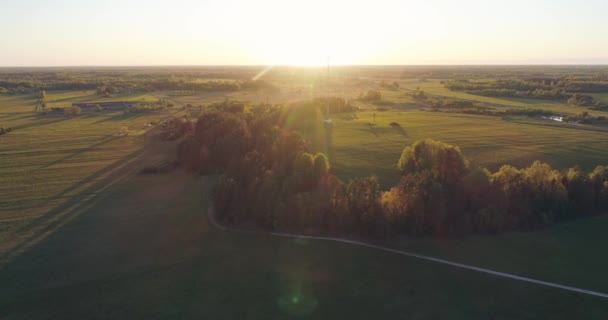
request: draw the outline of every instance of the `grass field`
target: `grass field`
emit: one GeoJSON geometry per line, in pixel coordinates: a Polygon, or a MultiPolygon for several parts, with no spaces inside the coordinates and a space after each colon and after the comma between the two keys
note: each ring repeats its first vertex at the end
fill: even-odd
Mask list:
{"type": "MultiPolygon", "coordinates": [[[[102,186],[98,189],[89,189],[90,186],[103,180],[128,163],[141,151],[143,136],[147,128],[146,124],[165,115],[152,114],[92,113],[71,117],[60,115],[37,115],[32,112],[34,100],[29,96],[20,96],[18,100],[14,97],[0,98],[0,126],[13,127],[13,132],[0,136],[0,226],[0,247],[9,248],[37,231],[45,228],[74,204],[73,197],[87,189],[91,196],[108,186],[102,186]],[[125,126],[129,128],[129,136],[117,136],[118,131],[125,126]],[[36,224],[36,228],[26,226],[36,224]]],[[[67,104],[71,101],[79,101],[91,94],[87,92],[49,93],[50,106],[60,100],[67,104]]],[[[136,97],[138,101],[147,97],[136,97]]]]}
{"type": "MultiPolygon", "coordinates": [[[[503,108],[536,108],[549,110],[557,113],[570,114],[577,114],[581,112],[586,111],[595,116],[608,115],[607,111],[593,111],[583,107],[572,106],[565,103],[551,100],[517,98],[489,97],[477,95],[473,95],[465,92],[451,91],[443,86],[440,80],[434,79],[425,81],[406,81],[402,87],[406,90],[411,90],[419,88],[432,96],[456,99],[469,100],[494,107],[503,108]]],[[[601,101],[606,101],[606,94],[596,94],[595,97],[601,101]]]]}
{"type": "MultiPolygon", "coordinates": [[[[423,319],[534,319],[540,316],[555,319],[602,319],[608,317],[608,304],[605,300],[490,276],[346,244],[290,240],[262,235],[236,234],[213,229],[206,220],[207,196],[211,186],[182,173],[142,176],[135,173],[146,163],[154,163],[173,156],[173,144],[149,142],[144,125],[170,114],[164,113],[124,115],[120,113],[83,114],[72,118],[60,116],[38,117],[31,112],[34,99],[27,96],[0,97],[0,126],[14,127],[14,132],[0,136],[0,310],[0,318],[139,318],[278,319],[301,318],[332,319],[340,318],[363,319],[400,318],[423,319]],[[125,137],[115,136],[121,126],[129,126],[130,134],[125,137]]],[[[398,179],[396,163],[403,147],[417,140],[428,137],[460,145],[469,159],[494,169],[504,162],[522,166],[539,159],[561,168],[578,164],[587,169],[605,163],[608,140],[601,128],[576,127],[520,118],[507,121],[494,117],[414,111],[377,112],[374,127],[372,110],[334,116],[333,156],[337,173],[344,179],[376,173],[386,187],[398,179]],[[400,131],[388,125],[394,120],[401,125],[400,131]]],[[[607,241],[608,218],[600,217],[565,224],[534,233],[518,233],[463,239],[406,239],[394,244],[399,248],[558,283],[608,293],[608,260],[599,248],[607,241]]],[[[51,92],[48,97],[57,104],[94,99],[91,92],[51,92]]],[[[157,99],[161,94],[121,97],[114,99],[157,99]]]]}
{"type": "MultiPolygon", "coordinates": [[[[540,314],[553,319],[589,318],[600,319],[608,316],[608,307],[604,300],[462,270],[383,252],[341,244],[311,241],[298,241],[261,235],[237,234],[215,230],[207,224],[205,211],[207,187],[197,179],[177,174],[155,176],[131,176],[96,195],[91,206],[75,213],[75,217],[34,247],[14,260],[0,271],[0,316],[8,318],[109,318],[208,318],[219,319],[300,318],[331,319],[340,318],[367,319],[371,318],[534,319],[540,314]]],[[[528,260],[517,268],[524,275],[534,274],[542,260],[572,262],[548,268],[543,273],[544,279],[568,275],[558,280],[573,285],[592,285],[592,289],[608,291],[605,280],[593,282],[594,277],[602,277],[607,260],[590,247],[586,253],[577,252],[567,245],[531,255],[501,249],[516,249],[518,244],[537,248],[550,240],[568,242],[572,238],[567,234],[584,234],[599,243],[605,240],[606,219],[596,219],[590,229],[588,224],[572,224],[569,230],[550,230],[539,235],[512,234],[490,239],[454,240],[446,247],[440,242],[419,249],[467,262],[481,260],[474,255],[487,255],[485,264],[491,264],[493,259],[515,260],[502,266],[500,271],[509,271],[519,255],[528,260]]]]}
{"type": "Polygon", "coordinates": [[[505,163],[520,167],[528,166],[535,160],[541,160],[561,169],[578,165],[587,170],[591,170],[597,165],[606,165],[608,157],[608,132],[601,128],[588,126],[560,124],[549,121],[515,118],[506,120],[496,117],[460,114],[417,111],[394,111],[380,112],[366,111],[352,114],[337,114],[333,116],[334,126],[333,134],[334,158],[333,163],[339,176],[344,179],[372,175],[376,175],[386,186],[396,183],[398,178],[397,162],[404,147],[420,139],[431,138],[460,146],[468,159],[479,165],[495,170],[505,163]],[[391,122],[398,122],[402,128],[390,127],[391,122]],[[375,112],[376,117],[375,122],[373,116],[375,112]]]}

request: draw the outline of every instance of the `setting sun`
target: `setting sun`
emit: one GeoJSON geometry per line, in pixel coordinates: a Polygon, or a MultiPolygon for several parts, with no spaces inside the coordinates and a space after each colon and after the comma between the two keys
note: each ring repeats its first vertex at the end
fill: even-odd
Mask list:
{"type": "Polygon", "coordinates": [[[518,0],[496,3],[478,0],[455,1],[441,0],[417,1],[380,0],[374,1],[294,1],[262,0],[256,1],[180,0],[170,6],[162,1],[135,1],[73,2],[66,0],[28,5],[29,0],[2,7],[3,18],[0,23],[4,30],[21,30],[6,33],[0,45],[0,64],[20,66],[58,65],[325,65],[329,59],[335,65],[356,64],[386,65],[409,64],[499,64],[608,63],[608,45],[605,40],[606,28],[600,13],[608,11],[608,2],[593,0],[593,5],[573,6],[563,1],[531,1],[518,0]]]}
{"type": "Polygon", "coordinates": [[[374,319],[608,319],[608,144],[608,0],[0,0],[0,169],[0,319],[374,319]]]}

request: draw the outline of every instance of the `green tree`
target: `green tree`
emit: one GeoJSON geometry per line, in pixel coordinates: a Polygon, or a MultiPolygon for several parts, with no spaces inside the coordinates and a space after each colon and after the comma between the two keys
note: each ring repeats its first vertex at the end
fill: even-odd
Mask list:
{"type": "Polygon", "coordinates": [[[376,177],[368,177],[366,178],[359,178],[354,180],[349,184],[347,189],[348,207],[350,213],[354,218],[354,228],[357,233],[365,236],[384,237],[387,232],[386,224],[380,202],[381,188],[376,177]]]}
{"type": "Polygon", "coordinates": [[[295,158],[293,168],[293,175],[291,181],[293,190],[296,192],[310,191],[314,187],[316,179],[315,180],[314,162],[314,158],[312,154],[304,152],[300,154],[295,158]]]}
{"type": "Polygon", "coordinates": [[[47,96],[45,90],[41,90],[39,93],[35,108],[35,111],[42,111],[46,110],[47,106],[47,99],[46,101],[47,96]]]}
{"type": "Polygon", "coordinates": [[[606,187],[608,184],[608,166],[597,166],[589,175],[588,179],[591,186],[593,190],[594,198],[594,202],[596,209],[603,210],[608,209],[606,206],[608,205],[608,198],[606,198],[606,191],[608,191],[606,187]]]}
{"type": "Polygon", "coordinates": [[[568,104],[578,106],[591,106],[594,102],[593,96],[576,93],[569,99],[568,100],[568,104]]]}
{"type": "Polygon", "coordinates": [[[429,170],[434,177],[451,184],[455,183],[468,171],[469,163],[458,147],[447,144],[430,139],[416,141],[412,146],[405,147],[398,162],[398,167],[404,175],[412,173],[420,172],[424,170],[429,170]]]}
{"type": "Polygon", "coordinates": [[[314,173],[316,181],[318,181],[328,173],[330,167],[329,162],[329,161],[326,155],[322,153],[317,153],[314,157],[314,173]]]}
{"type": "Polygon", "coordinates": [[[569,168],[565,176],[565,182],[568,192],[568,197],[571,203],[572,211],[581,214],[589,213],[592,206],[594,197],[593,194],[593,189],[592,185],[588,183],[588,176],[584,174],[580,168],[575,167],[573,168],[569,168]]]}

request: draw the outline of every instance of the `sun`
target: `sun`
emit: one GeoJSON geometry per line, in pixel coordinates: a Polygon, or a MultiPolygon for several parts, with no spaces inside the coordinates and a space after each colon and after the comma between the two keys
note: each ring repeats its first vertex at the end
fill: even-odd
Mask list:
{"type": "Polygon", "coordinates": [[[266,63],[272,65],[292,65],[305,66],[324,65],[328,63],[335,65],[341,65],[357,63],[363,52],[356,43],[349,41],[348,36],[337,36],[335,30],[324,29],[323,24],[310,25],[299,24],[293,25],[289,28],[273,30],[272,36],[260,39],[257,50],[266,63]]]}
{"type": "Polygon", "coordinates": [[[241,38],[242,43],[246,43],[246,50],[259,59],[270,65],[298,65],[302,66],[323,65],[328,64],[328,59],[331,64],[340,65],[361,63],[370,49],[363,40],[374,27],[361,25],[359,21],[354,21],[357,15],[353,15],[353,5],[329,3],[312,0],[294,3],[289,1],[273,1],[267,4],[273,11],[281,13],[270,17],[265,9],[258,7],[252,7],[250,15],[241,19],[249,20],[246,35],[241,38]],[[256,21],[255,16],[264,18],[256,21]],[[256,32],[254,36],[250,36],[252,32],[256,32]]]}
{"type": "Polygon", "coordinates": [[[384,64],[396,52],[408,52],[434,33],[435,24],[429,25],[425,22],[431,21],[432,10],[420,2],[391,0],[387,2],[387,7],[372,6],[361,2],[340,0],[332,1],[311,0],[307,1],[292,1],[264,0],[249,3],[234,19],[240,23],[226,26],[248,56],[269,65],[325,65],[329,62],[333,65],[364,64],[384,64]]]}

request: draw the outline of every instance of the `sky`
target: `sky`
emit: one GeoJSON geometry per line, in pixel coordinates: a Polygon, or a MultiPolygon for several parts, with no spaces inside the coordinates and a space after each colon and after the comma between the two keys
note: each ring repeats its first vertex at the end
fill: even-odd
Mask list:
{"type": "Polygon", "coordinates": [[[296,1],[286,0],[110,0],[98,1],[76,0],[0,0],[0,66],[62,66],[183,65],[310,65],[337,64],[396,65],[427,64],[608,64],[608,0],[512,0],[508,1],[486,0],[375,0],[371,1],[313,0],[296,1]]]}

